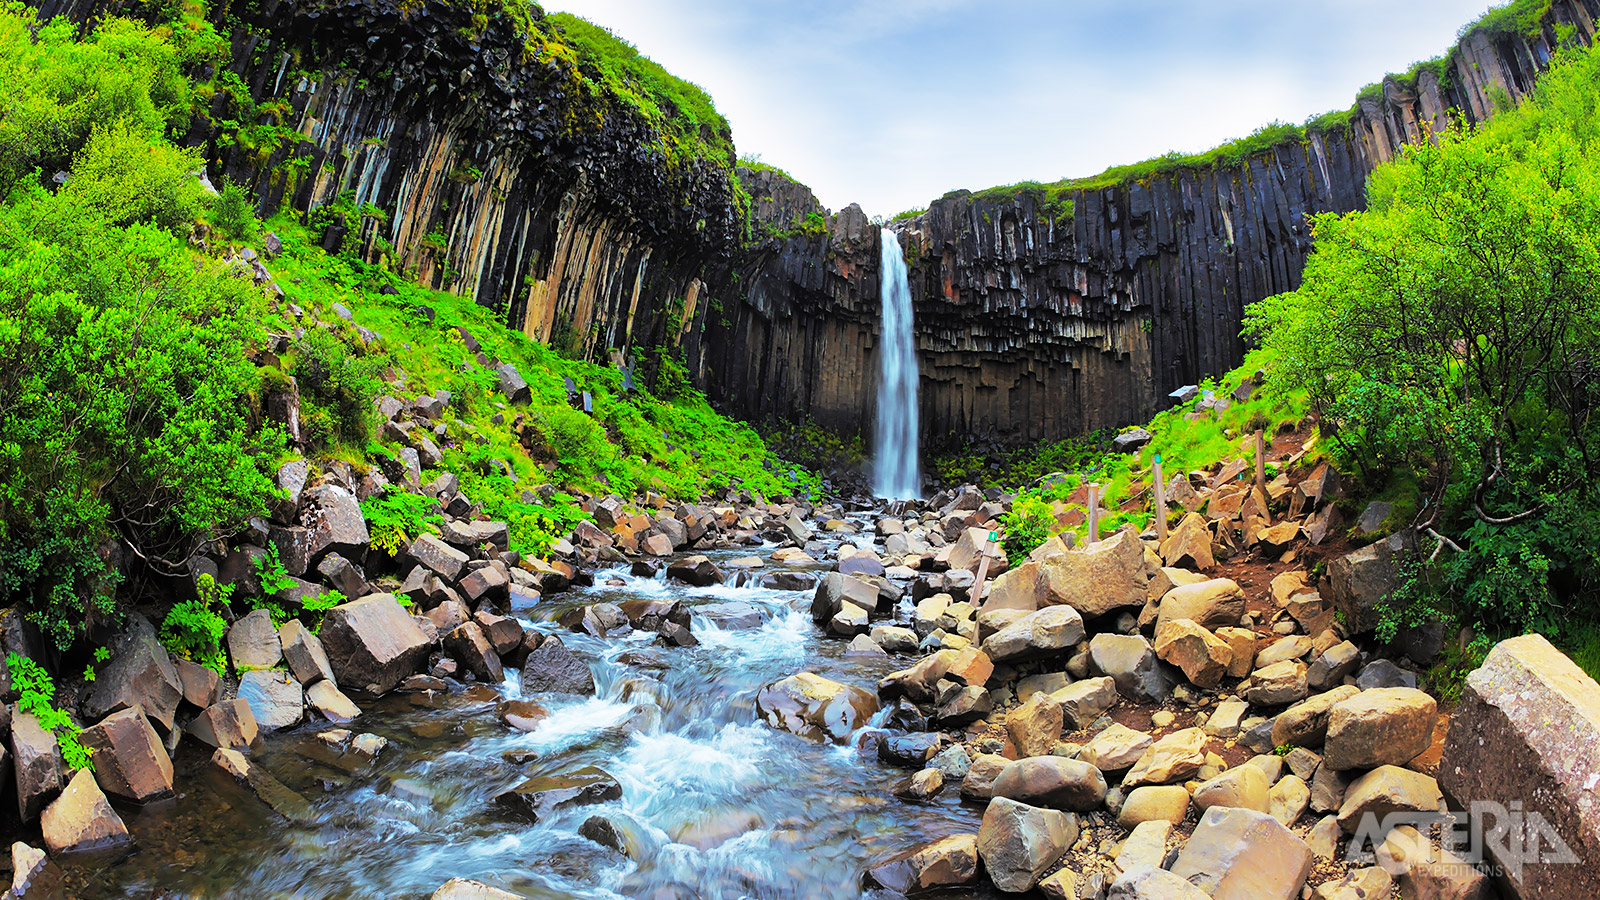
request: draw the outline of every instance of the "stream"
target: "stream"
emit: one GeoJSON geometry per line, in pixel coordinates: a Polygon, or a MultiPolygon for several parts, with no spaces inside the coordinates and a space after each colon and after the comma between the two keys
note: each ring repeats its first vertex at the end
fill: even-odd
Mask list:
{"type": "MultiPolygon", "coordinates": [[[[68,865],[68,895],[86,900],[190,900],[249,897],[253,900],[423,900],[449,878],[472,878],[532,898],[853,898],[866,896],[858,875],[870,860],[952,833],[976,831],[982,808],[961,806],[953,788],[924,806],[894,799],[889,791],[907,772],[881,764],[859,730],[854,747],[814,743],[757,722],[753,698],[763,685],[803,670],[872,689],[884,673],[910,665],[911,658],[846,659],[845,642],[824,637],[809,619],[810,593],[723,585],[701,588],[631,575],[625,567],[595,573],[595,586],[550,598],[514,614],[527,626],[559,635],[572,651],[590,662],[598,692],[593,698],[540,697],[552,714],[533,733],[519,733],[496,719],[496,701],[520,695],[518,672],[509,668],[503,685],[453,685],[447,694],[392,694],[368,703],[350,730],[378,734],[390,742],[374,762],[357,765],[328,751],[315,735],[332,727],[322,722],[267,736],[256,762],[313,803],[307,822],[288,822],[215,768],[199,742],[187,741],[177,756],[179,798],[151,808],[121,811],[140,849],[120,861],[68,865]],[[722,628],[698,612],[692,625],[699,647],[656,647],[651,631],[604,639],[566,632],[553,619],[576,605],[675,595],[696,606],[749,603],[762,615],[760,627],[722,628]],[[531,775],[563,775],[593,764],[622,784],[620,800],[572,808],[536,825],[493,799],[531,775]],[[629,853],[618,853],[578,835],[579,826],[597,813],[611,820],[629,853]]],[[[719,562],[749,553],[710,553],[719,562]]]]}

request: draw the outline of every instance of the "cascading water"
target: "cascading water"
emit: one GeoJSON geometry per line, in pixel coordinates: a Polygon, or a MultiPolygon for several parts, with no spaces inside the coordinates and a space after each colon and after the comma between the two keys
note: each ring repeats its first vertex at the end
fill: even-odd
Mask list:
{"type": "Polygon", "coordinates": [[[892,230],[883,229],[881,235],[881,267],[880,290],[882,313],[880,348],[880,369],[875,436],[874,490],[879,496],[889,499],[914,499],[920,495],[920,477],[918,453],[918,372],[914,344],[912,303],[908,285],[907,270],[898,238],[892,230]]]}

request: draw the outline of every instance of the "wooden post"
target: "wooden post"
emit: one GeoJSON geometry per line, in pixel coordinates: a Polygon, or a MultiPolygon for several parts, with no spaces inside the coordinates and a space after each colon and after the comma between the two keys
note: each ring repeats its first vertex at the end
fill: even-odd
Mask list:
{"type": "Polygon", "coordinates": [[[1159,542],[1164,543],[1168,535],[1167,513],[1163,472],[1161,457],[1158,453],[1154,458],[1153,467],[1153,488],[1156,529],[1159,542]]]}
{"type": "Polygon", "coordinates": [[[1088,533],[1086,545],[1092,545],[1098,541],[1100,494],[1101,487],[1099,483],[1090,483],[1088,490],[1088,533]]]}
{"type": "Polygon", "coordinates": [[[1255,483],[1265,496],[1266,483],[1265,472],[1265,450],[1264,431],[1258,430],[1255,434],[1255,483]]]}
{"type": "Polygon", "coordinates": [[[973,606],[981,609],[983,604],[983,591],[990,562],[991,554],[998,537],[996,531],[990,531],[981,552],[980,563],[969,599],[973,606]]]}

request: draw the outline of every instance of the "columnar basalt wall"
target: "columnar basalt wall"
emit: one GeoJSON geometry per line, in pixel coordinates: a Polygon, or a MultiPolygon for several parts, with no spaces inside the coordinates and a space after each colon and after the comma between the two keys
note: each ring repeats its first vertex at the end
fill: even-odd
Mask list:
{"type": "MultiPolygon", "coordinates": [[[[1567,28],[1577,39],[1592,43],[1600,1],[1555,0],[1536,38],[1470,33],[1457,48],[1447,87],[1428,69],[1411,84],[1390,77],[1378,98],[1363,99],[1348,127],[1313,130],[1306,139],[1285,141],[1236,165],[1178,169],[1074,195],[1070,216],[1041,208],[1037,193],[949,195],[915,218],[893,224],[909,257],[921,369],[923,442],[927,446],[956,446],[987,437],[1007,444],[1052,439],[1143,420],[1160,408],[1168,391],[1239,364],[1246,349],[1240,333],[1245,308],[1256,300],[1297,288],[1311,243],[1308,215],[1362,209],[1367,175],[1409,143],[1427,140],[1448,124],[1451,109],[1470,125],[1527,96],[1567,28]]],[[[878,279],[875,234],[861,234],[858,209],[834,216],[827,236],[778,234],[736,264],[745,281],[727,294],[742,297],[725,328],[710,322],[707,386],[737,414],[753,419],[810,417],[829,428],[869,432],[874,418],[878,279]]],[[[780,231],[817,204],[806,189],[768,172],[744,174],[760,181],[755,220],[780,231]]]]}

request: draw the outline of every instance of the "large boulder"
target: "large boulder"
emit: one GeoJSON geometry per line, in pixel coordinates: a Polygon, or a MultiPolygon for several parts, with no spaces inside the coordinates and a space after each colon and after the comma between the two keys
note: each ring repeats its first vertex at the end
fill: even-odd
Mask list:
{"type": "Polygon", "coordinates": [[[1076,817],[1070,813],[1038,808],[996,796],[988,804],[977,837],[977,851],[996,888],[1007,893],[1021,893],[1033,888],[1045,871],[1055,864],[1077,840],[1079,827],[1076,817]]]}
{"type": "Polygon", "coordinates": [[[1170,532],[1167,539],[1161,546],[1161,555],[1164,565],[1171,567],[1207,571],[1215,566],[1210,530],[1204,517],[1192,512],[1185,515],[1178,527],[1170,532]]]}
{"type": "Polygon", "coordinates": [[[444,645],[451,657],[461,663],[478,681],[489,684],[498,684],[505,678],[500,656],[476,621],[468,621],[453,629],[444,639],[444,645]]]}
{"type": "Polygon", "coordinates": [[[1171,869],[1172,874],[1189,882],[1217,900],[1297,900],[1314,863],[1312,851],[1301,838],[1266,813],[1248,809],[1215,807],[1204,814],[1171,869]]]}
{"type": "Polygon", "coordinates": [[[881,681],[877,690],[880,697],[887,699],[904,696],[916,702],[927,702],[934,699],[934,689],[940,680],[948,679],[964,686],[984,687],[993,672],[993,663],[984,652],[972,647],[958,649],[946,648],[926,657],[910,668],[892,673],[881,681]]]}
{"type": "Polygon", "coordinates": [[[1166,622],[1182,619],[1189,619],[1208,629],[1239,625],[1245,611],[1246,600],[1238,584],[1231,579],[1215,578],[1206,581],[1174,587],[1161,598],[1157,621],[1157,629],[1166,622]]]}
{"type": "Polygon", "coordinates": [[[1125,829],[1132,829],[1145,822],[1165,822],[1175,825],[1185,821],[1192,798],[1184,785],[1147,785],[1134,788],[1128,792],[1118,813],[1118,825],[1125,829]]]}
{"type": "Polygon", "coordinates": [[[132,840],[124,823],[113,809],[90,771],[82,768],[76,772],[60,795],[43,812],[40,822],[44,843],[51,854],[100,850],[129,845],[132,840]]]}
{"type": "Polygon", "coordinates": [[[153,626],[143,616],[133,615],[125,632],[113,641],[112,658],[97,674],[93,689],[83,704],[83,712],[90,720],[97,720],[113,712],[140,706],[149,719],[170,733],[178,705],[184,696],[182,682],[167,652],[160,644],[153,626]]]}
{"type": "Polygon", "coordinates": [[[406,677],[420,670],[432,643],[392,594],[379,593],[337,606],[327,612],[319,636],[337,681],[345,690],[356,689],[375,695],[388,693],[406,677]]]}
{"type": "Polygon", "coordinates": [[[293,726],[302,720],[304,707],[304,694],[302,686],[288,673],[277,670],[254,670],[245,673],[240,677],[238,697],[247,703],[260,729],[268,732],[293,726]]]}
{"type": "MultiPolygon", "coordinates": [[[[1529,635],[1504,641],[1493,649],[1482,666],[1469,675],[1447,736],[1439,769],[1439,781],[1445,792],[1462,804],[1478,798],[1522,801],[1525,809],[1538,811],[1582,863],[1576,866],[1532,865],[1514,869],[1511,859],[1495,859],[1523,900],[1548,900],[1571,897],[1600,897],[1600,805],[1595,802],[1593,773],[1600,772],[1600,686],[1541,636],[1529,635]]],[[[1491,846],[1491,854],[1501,853],[1501,844],[1491,846]]]]}
{"type": "Polygon", "coordinates": [[[411,558],[447,581],[454,582],[460,575],[470,560],[468,555],[431,534],[422,534],[412,544],[409,550],[411,558]]]}
{"type": "Polygon", "coordinates": [[[1324,749],[1324,763],[1335,770],[1364,769],[1387,765],[1403,765],[1430,748],[1436,724],[1437,702],[1425,692],[1411,688],[1387,688],[1363,691],[1333,705],[1329,713],[1324,749]]]}
{"type": "Polygon", "coordinates": [[[873,583],[852,576],[828,572],[818,583],[812,602],[812,618],[815,623],[826,626],[841,610],[843,603],[848,602],[868,611],[876,609],[878,602],[878,589],[873,583]]]}
{"type": "Polygon", "coordinates": [[[242,672],[251,669],[266,669],[274,667],[283,659],[281,643],[270,612],[264,608],[254,610],[236,621],[228,630],[226,639],[230,656],[236,669],[242,672]]]}
{"type": "Polygon", "coordinates": [[[1272,740],[1274,746],[1315,747],[1323,745],[1327,732],[1329,715],[1334,706],[1361,693],[1360,689],[1353,686],[1340,685],[1332,690],[1313,696],[1290,707],[1273,719],[1272,740]]]}
{"type": "Polygon", "coordinates": [[[19,813],[22,821],[28,822],[36,818],[61,789],[63,763],[55,737],[52,733],[43,729],[33,715],[13,708],[10,715],[11,721],[10,739],[19,813]]]}
{"type": "Polygon", "coordinates": [[[1408,530],[1330,561],[1327,568],[1328,586],[1327,598],[1342,615],[1349,633],[1358,634],[1370,631],[1377,627],[1383,602],[1400,585],[1402,560],[1415,551],[1415,535],[1408,530]]]}
{"type": "Polygon", "coordinates": [[[1107,676],[1100,676],[1075,682],[1051,693],[1048,698],[1062,709],[1063,730],[1076,731],[1087,728],[1102,715],[1117,703],[1120,696],[1114,679],[1107,676]]]}
{"type": "Polygon", "coordinates": [[[1232,649],[1228,644],[1194,621],[1186,619],[1175,619],[1161,623],[1156,631],[1154,648],[1159,658],[1181,669],[1190,682],[1200,687],[1215,687],[1227,673],[1232,660],[1232,649]]]}
{"type": "Polygon", "coordinates": [[[1132,865],[1120,873],[1108,888],[1107,900],[1210,900],[1209,895],[1185,880],[1166,870],[1149,865],[1132,865]]]}
{"type": "Polygon", "coordinates": [[[1171,695],[1175,680],[1162,665],[1150,642],[1141,635],[1122,635],[1107,632],[1095,635],[1089,642],[1089,661],[1091,670],[1098,674],[1112,678],[1121,696],[1138,703],[1162,703],[1171,695]]]}
{"type": "Polygon", "coordinates": [[[187,732],[203,743],[214,748],[241,751],[248,750],[257,740],[260,730],[250,706],[245,699],[237,699],[218,702],[202,711],[186,728],[187,732]]]}
{"type": "Polygon", "coordinates": [[[1047,557],[1039,564],[1048,603],[1074,607],[1084,618],[1095,618],[1125,607],[1143,606],[1152,572],[1146,562],[1144,545],[1132,531],[1120,531],[1116,535],[1080,550],[1070,550],[1047,557]]]}
{"type": "Polygon", "coordinates": [[[1391,765],[1385,765],[1371,771],[1349,784],[1338,812],[1338,821],[1343,831],[1353,834],[1367,825],[1381,825],[1386,817],[1394,813],[1437,813],[1443,797],[1435,779],[1425,774],[1391,765]]]}
{"type": "Polygon", "coordinates": [[[764,687],[756,696],[756,713],[771,726],[813,740],[830,740],[836,743],[845,743],[856,729],[863,726],[879,708],[877,698],[871,693],[859,687],[838,683],[809,672],[802,672],[764,687]]]}
{"type": "Polygon", "coordinates": [[[1031,612],[1040,608],[1047,600],[1047,584],[1037,563],[1030,561],[1002,574],[992,582],[988,597],[983,605],[985,610],[1009,609],[1031,612]]]}
{"type": "Polygon", "coordinates": [[[958,834],[949,836],[900,854],[870,868],[867,874],[873,884],[903,894],[946,886],[970,883],[976,879],[978,867],[976,834],[958,834]]]}
{"type": "Polygon", "coordinates": [[[550,637],[529,653],[521,673],[521,687],[524,694],[559,693],[588,696],[596,693],[592,674],[587,664],[567,649],[559,637],[550,637]]]}
{"type": "Polygon", "coordinates": [[[707,556],[695,555],[676,560],[670,564],[667,571],[668,577],[698,587],[705,587],[723,583],[725,575],[707,556]]]}
{"type": "Polygon", "coordinates": [[[349,491],[334,484],[324,484],[306,490],[301,494],[300,524],[304,531],[304,552],[308,568],[315,568],[327,554],[335,552],[348,559],[359,563],[364,560],[370,543],[370,535],[356,496],[349,491]]]}
{"type": "Polygon", "coordinates": [[[173,766],[167,750],[141,709],[135,708],[114,713],[81,733],[80,741],[93,752],[94,775],[101,788],[110,794],[140,804],[170,797],[173,793],[173,766]]]}
{"type": "Polygon", "coordinates": [[[331,682],[337,687],[337,680],[319,637],[297,620],[289,620],[279,631],[278,635],[285,659],[292,674],[304,685],[311,685],[322,679],[331,682]]]}
{"type": "Polygon", "coordinates": [[[1031,613],[1001,629],[982,643],[983,651],[995,662],[1011,662],[1059,655],[1069,650],[1085,637],[1084,623],[1079,612],[1070,606],[1052,606],[1031,613]]]}
{"type": "Polygon", "coordinates": [[[992,797],[1003,797],[1031,805],[1076,812],[1086,812],[1100,807],[1104,802],[1107,790],[1106,778],[1099,769],[1089,763],[1052,756],[1023,758],[1009,764],[991,785],[992,797]]]}

